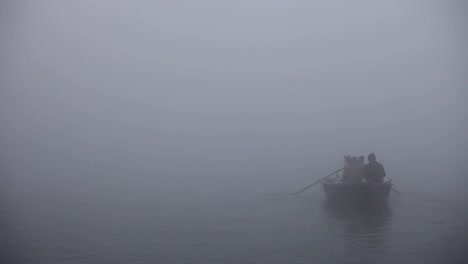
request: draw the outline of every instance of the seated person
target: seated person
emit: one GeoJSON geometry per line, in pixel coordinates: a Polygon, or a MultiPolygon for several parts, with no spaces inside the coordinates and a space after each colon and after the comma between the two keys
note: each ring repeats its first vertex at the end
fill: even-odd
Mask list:
{"type": "Polygon", "coordinates": [[[354,156],[352,157],[348,155],[349,156],[345,156],[345,160],[343,176],[343,180],[344,182],[353,183],[358,183],[362,182],[363,176],[363,169],[364,165],[358,158],[354,156]]]}
{"type": "Polygon", "coordinates": [[[386,175],[383,165],[376,161],[376,154],[372,153],[368,155],[368,159],[369,163],[364,167],[364,178],[369,182],[377,182],[382,183],[383,179],[386,175]]]}

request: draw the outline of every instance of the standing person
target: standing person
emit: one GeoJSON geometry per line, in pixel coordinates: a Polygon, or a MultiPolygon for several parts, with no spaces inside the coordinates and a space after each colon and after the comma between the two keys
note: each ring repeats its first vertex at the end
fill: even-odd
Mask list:
{"type": "Polygon", "coordinates": [[[385,170],[382,164],[376,161],[376,154],[372,153],[368,155],[368,163],[364,168],[364,178],[369,182],[377,182],[382,183],[383,179],[386,175],[385,170]]]}

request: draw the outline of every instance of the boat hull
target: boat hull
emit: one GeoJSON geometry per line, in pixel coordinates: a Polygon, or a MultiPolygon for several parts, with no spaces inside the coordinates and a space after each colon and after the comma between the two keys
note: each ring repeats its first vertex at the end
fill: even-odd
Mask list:
{"type": "Polygon", "coordinates": [[[322,185],[326,195],[328,199],[333,201],[374,202],[383,202],[387,201],[392,187],[392,183],[359,183],[355,184],[347,183],[323,182],[322,185]]]}

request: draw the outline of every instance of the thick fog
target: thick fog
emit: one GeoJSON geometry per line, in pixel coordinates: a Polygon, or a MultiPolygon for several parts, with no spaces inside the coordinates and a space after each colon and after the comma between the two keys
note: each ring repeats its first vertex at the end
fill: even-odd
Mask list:
{"type": "Polygon", "coordinates": [[[403,192],[421,191],[454,193],[465,190],[467,167],[468,8],[464,1],[113,1],[43,1],[3,1],[0,5],[0,128],[2,188],[8,195],[34,194],[87,195],[116,193],[124,195],[145,191],[181,193],[220,192],[236,193],[253,192],[292,192],[341,167],[344,154],[365,155],[373,151],[385,167],[396,188],[403,192]]]}

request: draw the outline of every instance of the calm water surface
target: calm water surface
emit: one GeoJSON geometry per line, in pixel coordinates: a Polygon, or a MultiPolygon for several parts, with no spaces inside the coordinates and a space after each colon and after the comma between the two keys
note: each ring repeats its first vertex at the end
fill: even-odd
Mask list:
{"type": "Polygon", "coordinates": [[[167,192],[110,191],[104,195],[100,193],[64,192],[12,195],[2,206],[3,259],[5,263],[334,263],[468,263],[468,255],[463,254],[468,241],[467,222],[468,202],[462,199],[450,199],[440,196],[414,193],[391,197],[388,205],[374,210],[363,207],[342,208],[327,203],[320,187],[300,198],[291,195],[256,193],[234,194],[220,193],[202,194],[167,192]]]}

